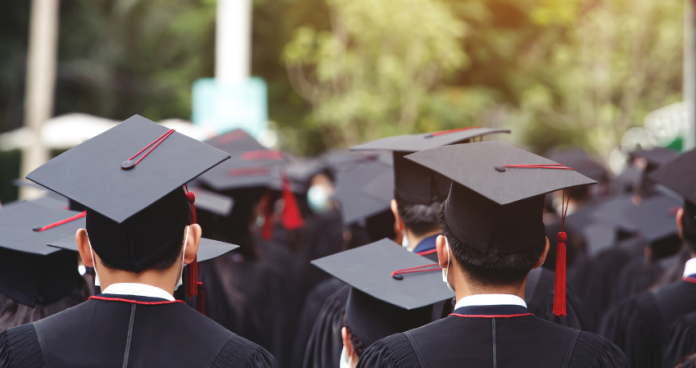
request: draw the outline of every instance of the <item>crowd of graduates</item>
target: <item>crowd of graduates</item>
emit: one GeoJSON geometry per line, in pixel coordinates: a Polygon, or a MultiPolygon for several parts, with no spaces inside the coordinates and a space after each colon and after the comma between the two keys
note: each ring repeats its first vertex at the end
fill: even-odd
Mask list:
{"type": "MultiPolygon", "coordinates": [[[[178,265],[187,264],[172,297],[225,329],[224,333],[211,326],[211,336],[225,336],[213,356],[211,366],[275,366],[289,368],[400,367],[429,366],[453,351],[472,366],[489,366],[490,361],[464,349],[478,339],[491,344],[490,326],[469,325],[458,327],[466,337],[438,350],[422,342],[439,338],[429,329],[407,336],[415,352],[400,346],[407,343],[388,336],[458,316],[492,318],[493,367],[516,361],[518,366],[536,366],[535,358],[552,366],[558,357],[565,367],[696,367],[696,265],[690,260],[696,253],[696,152],[678,153],[661,147],[630,152],[625,172],[615,176],[581,149],[555,149],[540,157],[495,141],[496,135],[511,132],[477,127],[388,138],[306,159],[266,148],[242,130],[234,130],[203,142],[227,157],[204,153],[201,143],[166,131],[142,139],[149,143],[142,151],[110,147],[108,142],[124,143],[154,123],[135,117],[106,133],[60,156],[16,184],[46,189],[42,198],[5,204],[0,209],[0,366],[71,366],[54,357],[55,364],[16,359],[20,332],[37,338],[45,359],[60,349],[49,347],[58,318],[81,306],[127,293],[101,290],[94,252],[104,264],[103,275],[114,268],[134,272],[175,267],[162,263],[163,252],[132,245],[128,252],[116,251],[129,236],[160,239],[146,234],[153,228],[169,227],[162,218],[179,210],[159,204],[179,192],[191,206],[184,234],[179,220],[175,239],[185,238],[183,252],[177,249],[178,265]],[[450,262],[473,262],[466,274],[486,285],[514,285],[523,278],[520,300],[497,303],[510,308],[486,314],[474,308],[496,303],[460,304],[462,286],[452,281],[450,262]],[[521,240],[537,239],[542,228],[548,242],[546,250],[535,253],[529,266],[518,258],[504,258],[528,250],[521,240]],[[106,155],[118,150],[119,171],[107,174],[100,150],[106,155]],[[120,174],[150,170],[149,176],[122,185],[120,174]],[[529,314],[544,323],[525,327],[507,322],[529,314]],[[186,257],[190,237],[200,240],[197,256],[186,257]],[[488,176],[521,172],[521,177],[509,182],[488,176]],[[476,254],[461,251],[467,246],[490,257],[476,264],[476,254]],[[89,230],[88,248],[81,248],[80,231],[89,230]],[[148,222],[147,228],[134,228],[135,218],[148,222]],[[22,332],[23,326],[33,325],[38,332],[22,332]],[[541,334],[560,346],[542,343],[541,334]],[[181,177],[168,176],[167,170],[181,172],[181,177]],[[514,350],[515,340],[527,354],[514,350]],[[110,192],[112,185],[128,195],[110,192]],[[115,230],[127,225],[127,236],[115,230]],[[530,218],[542,218],[543,228],[530,218]],[[234,363],[243,354],[246,363],[234,363]]],[[[122,325],[129,326],[125,359],[121,345],[116,366],[140,366],[136,357],[148,352],[132,350],[130,333],[138,329],[135,304],[168,303],[149,294],[134,302],[122,325]]],[[[93,319],[76,334],[99,328],[100,319],[93,319]]],[[[171,315],[173,328],[190,314],[171,315]]],[[[166,352],[177,355],[175,343],[166,352]]]]}

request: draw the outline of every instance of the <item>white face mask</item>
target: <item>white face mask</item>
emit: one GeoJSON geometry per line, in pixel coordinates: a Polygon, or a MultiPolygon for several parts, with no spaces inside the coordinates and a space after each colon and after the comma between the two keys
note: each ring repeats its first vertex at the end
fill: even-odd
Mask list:
{"type": "Polygon", "coordinates": [[[447,239],[447,238],[444,239],[446,240],[447,256],[448,260],[447,264],[447,268],[442,270],[443,282],[445,282],[445,283],[447,287],[450,291],[454,292],[454,290],[450,284],[448,280],[448,274],[450,263],[450,252],[449,245],[447,239]]]}
{"type": "Polygon", "coordinates": [[[347,352],[345,345],[342,350],[340,361],[340,368],[352,368],[352,359],[353,355],[351,354],[349,358],[347,352]]]}
{"type": "Polygon", "coordinates": [[[179,279],[175,286],[174,290],[176,291],[183,283],[182,276],[183,278],[183,273],[185,265],[184,260],[185,262],[185,252],[187,244],[188,237],[189,231],[189,226],[186,227],[186,232],[182,253],[182,265],[179,279]]]}
{"type": "Polygon", "coordinates": [[[95,286],[100,286],[100,281],[98,273],[96,267],[96,259],[95,259],[91,244],[91,243],[88,236],[88,243],[90,247],[90,252],[92,259],[94,274],[95,274],[94,283],[95,286]]]}
{"type": "Polygon", "coordinates": [[[307,195],[307,201],[310,208],[313,212],[319,214],[326,213],[330,208],[330,194],[326,188],[322,185],[314,185],[309,188],[307,195]]]}
{"type": "Polygon", "coordinates": [[[410,243],[407,235],[405,230],[406,229],[402,230],[402,247],[410,251],[412,251],[412,249],[410,249],[410,243]]]}

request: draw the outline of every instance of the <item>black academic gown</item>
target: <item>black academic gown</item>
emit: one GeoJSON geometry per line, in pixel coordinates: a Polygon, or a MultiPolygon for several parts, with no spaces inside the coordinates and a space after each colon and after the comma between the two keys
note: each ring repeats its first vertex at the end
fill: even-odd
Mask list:
{"type": "Polygon", "coordinates": [[[344,285],[328,297],[322,306],[317,317],[305,349],[304,360],[302,366],[304,368],[328,368],[339,367],[340,357],[343,346],[341,334],[341,330],[344,326],[343,321],[345,313],[345,308],[351,288],[347,285],[344,285]]]}
{"type": "Polygon", "coordinates": [[[617,368],[629,366],[623,353],[609,341],[591,333],[571,329],[537,318],[525,307],[508,305],[493,306],[460,307],[450,316],[422,327],[382,339],[371,345],[360,358],[358,367],[382,368],[460,367],[530,367],[541,368],[548,367],[591,368],[608,367],[617,368]]]}
{"type": "Polygon", "coordinates": [[[261,347],[234,334],[181,302],[171,302],[164,299],[126,295],[102,294],[84,303],[43,320],[11,329],[0,334],[0,367],[35,368],[45,367],[60,368],[101,367],[128,368],[141,367],[277,367],[275,359],[261,347]]]}
{"type": "Polygon", "coordinates": [[[667,347],[663,356],[663,367],[668,368],[673,368],[690,356],[696,354],[696,311],[681,317],[673,324],[669,334],[669,338],[667,347]]]}
{"type": "Polygon", "coordinates": [[[328,298],[346,284],[335,278],[331,278],[320,283],[313,288],[307,296],[298,324],[298,329],[293,344],[292,357],[290,363],[290,368],[298,368],[302,367],[307,346],[314,327],[324,303],[328,298]]]}
{"type": "Polygon", "coordinates": [[[668,341],[669,330],[678,318],[692,312],[696,312],[696,284],[684,281],[677,281],[653,292],[644,292],[636,295],[611,309],[605,317],[602,324],[601,333],[619,346],[626,354],[633,368],[659,367],[662,363],[662,354],[668,341]]]}
{"type": "Polygon", "coordinates": [[[566,316],[562,317],[556,316],[553,312],[554,295],[555,273],[546,269],[542,267],[532,270],[529,274],[525,291],[525,301],[528,307],[529,311],[539,318],[564,326],[575,329],[586,330],[588,326],[587,318],[584,311],[583,306],[570,286],[567,286],[566,293],[566,316]]]}
{"type": "MultiPolygon", "coordinates": [[[[587,321],[587,325],[581,329],[594,332],[598,330],[603,315],[612,304],[618,302],[616,294],[617,282],[622,269],[632,260],[642,257],[644,248],[648,245],[642,238],[631,238],[619,242],[615,247],[599,252],[596,256],[587,258],[580,267],[586,268],[586,272],[581,272],[584,276],[583,282],[578,282],[576,278],[569,284],[574,285],[582,285],[584,293],[577,293],[582,302],[583,312],[587,321]]],[[[568,327],[579,328],[574,326],[568,327]]]]}

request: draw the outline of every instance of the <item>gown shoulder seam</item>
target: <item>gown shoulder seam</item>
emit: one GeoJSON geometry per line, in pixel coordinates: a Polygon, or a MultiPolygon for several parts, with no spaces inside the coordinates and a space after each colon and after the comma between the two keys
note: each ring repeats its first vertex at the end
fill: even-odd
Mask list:
{"type": "Polygon", "coordinates": [[[413,349],[414,353],[418,359],[419,365],[423,368],[427,368],[427,366],[424,361],[420,352],[418,346],[415,342],[409,331],[402,332],[406,337],[413,349]]]}

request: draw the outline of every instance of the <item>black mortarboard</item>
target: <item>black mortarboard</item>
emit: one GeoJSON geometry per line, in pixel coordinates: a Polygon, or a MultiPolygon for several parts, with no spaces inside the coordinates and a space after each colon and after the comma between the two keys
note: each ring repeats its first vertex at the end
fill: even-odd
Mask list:
{"type": "MultiPolygon", "coordinates": [[[[335,198],[337,199],[343,218],[344,224],[350,224],[389,209],[390,205],[391,199],[380,198],[370,193],[364,191],[365,184],[392,170],[391,166],[380,160],[374,159],[370,159],[340,170],[336,174],[336,187],[335,198]]],[[[393,181],[384,183],[389,191],[393,188],[393,181]]]]}
{"type": "Polygon", "coordinates": [[[200,176],[198,180],[212,189],[216,191],[223,191],[255,187],[269,187],[281,183],[280,174],[282,166],[288,162],[286,155],[281,152],[264,149],[260,150],[246,151],[233,154],[231,159],[217,166],[200,176]]]}
{"type": "Polygon", "coordinates": [[[242,129],[236,129],[229,132],[207,140],[206,139],[205,143],[228,153],[233,154],[239,153],[247,151],[266,150],[264,146],[242,129]]]}
{"type": "Polygon", "coordinates": [[[140,272],[156,262],[174,246],[182,246],[185,226],[191,223],[192,215],[188,197],[182,186],[229,157],[227,153],[168,129],[140,116],[135,115],[115,127],[69,150],[30,173],[27,178],[80,204],[87,208],[86,226],[92,246],[106,264],[125,270],[140,272]]]}
{"type": "MultiPolygon", "coordinates": [[[[307,192],[311,184],[312,179],[319,174],[326,174],[332,182],[335,180],[335,174],[334,172],[325,161],[319,158],[310,158],[306,159],[298,159],[292,160],[289,164],[285,166],[285,171],[290,181],[293,192],[302,194],[307,192]]],[[[280,186],[275,185],[273,189],[280,190],[280,186]]]]}
{"type": "Polygon", "coordinates": [[[641,158],[645,159],[649,165],[653,165],[656,167],[666,163],[677,157],[679,154],[672,150],[665,148],[660,147],[656,147],[651,149],[646,150],[642,149],[630,152],[629,155],[632,159],[641,158]]]}
{"type": "Polygon", "coordinates": [[[485,253],[492,248],[496,248],[508,254],[522,251],[538,243],[544,236],[544,228],[542,220],[544,201],[544,194],[558,190],[597,183],[573,170],[564,169],[504,167],[508,165],[551,165],[556,163],[550,160],[515,147],[499,142],[481,142],[471,144],[440,147],[406,156],[410,160],[429,168],[449,178],[453,181],[445,207],[445,215],[447,222],[455,236],[463,243],[472,248],[485,253]]]}
{"type": "Polygon", "coordinates": [[[447,195],[451,181],[440,175],[431,171],[404,158],[408,154],[437,147],[459,143],[469,142],[474,138],[495,133],[510,133],[508,130],[473,127],[440,132],[389,137],[362,144],[351,148],[353,150],[385,150],[393,152],[394,172],[394,196],[415,204],[422,204],[429,205],[434,202],[442,202],[447,195]]]}
{"type": "Polygon", "coordinates": [[[395,271],[413,267],[432,265],[429,259],[403,250],[399,245],[387,239],[312,261],[314,265],[353,287],[346,306],[347,324],[353,334],[367,346],[386,336],[421,326],[430,322],[432,317],[432,304],[454,297],[454,293],[447,289],[441,278],[441,272],[426,272],[399,275],[402,279],[396,279],[391,275],[395,271]]]}
{"type": "Polygon", "coordinates": [[[660,184],[665,186],[683,197],[687,201],[696,204],[696,177],[696,150],[692,150],[682,154],[657,168],[656,170],[649,174],[649,178],[660,184]]]}
{"type": "Polygon", "coordinates": [[[608,174],[606,168],[599,163],[591,159],[587,153],[584,150],[577,148],[572,149],[558,150],[553,150],[546,155],[546,157],[555,162],[560,163],[568,167],[572,167],[576,171],[598,182],[608,179],[608,174]]]}
{"type": "Polygon", "coordinates": [[[642,201],[638,206],[634,206],[625,210],[624,216],[631,221],[642,237],[651,243],[657,242],[667,237],[675,235],[679,232],[675,219],[676,211],[681,205],[683,201],[667,196],[657,195],[642,201]]]}
{"type": "Polygon", "coordinates": [[[639,194],[643,196],[648,196],[654,194],[656,189],[654,181],[649,174],[654,171],[662,165],[674,159],[678,156],[678,153],[668,149],[659,147],[648,150],[639,150],[628,153],[632,159],[640,158],[646,160],[646,165],[642,174],[639,189],[639,194]]]}
{"type": "Polygon", "coordinates": [[[75,289],[79,275],[77,271],[77,258],[73,253],[58,250],[47,246],[51,241],[70,235],[74,237],[77,229],[85,226],[84,216],[77,212],[46,207],[30,202],[24,201],[0,210],[0,292],[19,303],[32,307],[37,304],[46,305],[59,301],[75,289]]]}
{"type": "Polygon", "coordinates": [[[632,234],[638,230],[633,222],[626,217],[627,213],[636,207],[634,195],[630,194],[622,194],[608,199],[598,204],[596,209],[593,211],[592,216],[595,221],[609,224],[613,224],[618,228],[627,233],[632,234]]]}
{"type": "Polygon", "coordinates": [[[234,204],[234,200],[232,197],[210,191],[200,188],[191,188],[190,190],[195,194],[195,206],[197,210],[203,210],[221,216],[228,216],[232,211],[234,204]]]}
{"type": "Polygon", "coordinates": [[[683,207],[684,213],[682,218],[683,232],[683,237],[689,244],[692,248],[696,242],[696,190],[693,189],[696,187],[696,149],[684,153],[662,165],[647,176],[652,180],[672,190],[683,197],[684,201],[683,207]]]}

